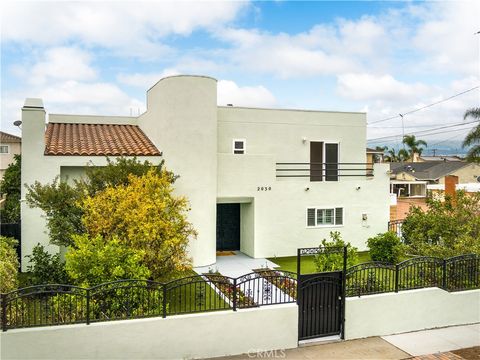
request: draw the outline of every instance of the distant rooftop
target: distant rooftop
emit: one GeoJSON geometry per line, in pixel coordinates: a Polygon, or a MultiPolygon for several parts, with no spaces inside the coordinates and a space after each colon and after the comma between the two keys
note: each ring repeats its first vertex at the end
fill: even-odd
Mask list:
{"type": "Polygon", "coordinates": [[[393,174],[398,174],[404,172],[409,174],[419,180],[436,180],[453,172],[463,167],[468,165],[468,163],[461,161],[426,161],[424,162],[394,162],[390,163],[390,168],[393,174]]]}
{"type": "Polygon", "coordinates": [[[21,137],[7,133],[0,131],[0,142],[5,143],[21,143],[21,137]]]}

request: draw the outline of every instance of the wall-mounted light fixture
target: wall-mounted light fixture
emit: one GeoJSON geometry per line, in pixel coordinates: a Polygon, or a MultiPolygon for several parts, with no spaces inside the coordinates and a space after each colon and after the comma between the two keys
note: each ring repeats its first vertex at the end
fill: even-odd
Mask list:
{"type": "Polygon", "coordinates": [[[310,189],[311,188],[307,187],[306,186],[305,191],[309,191],[310,189]]]}
{"type": "Polygon", "coordinates": [[[307,138],[305,137],[302,138],[302,143],[305,144],[307,142],[307,138]]]}

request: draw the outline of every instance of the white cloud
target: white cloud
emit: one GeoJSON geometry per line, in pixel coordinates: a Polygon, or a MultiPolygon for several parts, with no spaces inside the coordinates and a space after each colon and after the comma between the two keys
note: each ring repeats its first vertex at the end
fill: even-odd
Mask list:
{"type": "Polygon", "coordinates": [[[399,102],[403,101],[413,101],[418,98],[424,96],[429,92],[430,88],[424,84],[417,82],[411,84],[399,81],[389,74],[379,75],[364,73],[349,73],[338,76],[338,93],[342,96],[354,100],[380,100],[395,101],[399,102]]]}
{"type": "Polygon", "coordinates": [[[218,80],[217,97],[217,101],[218,105],[223,105],[232,104],[235,106],[258,107],[271,107],[276,104],[276,100],[273,94],[263,86],[238,86],[235,82],[227,80],[218,80]]]}
{"type": "Polygon", "coordinates": [[[148,89],[161,79],[168,76],[177,75],[181,73],[177,70],[172,68],[168,68],[161,72],[157,73],[138,73],[128,74],[122,73],[117,76],[117,81],[120,83],[131,86],[140,88],[146,91],[148,89]]]}
{"type": "Polygon", "coordinates": [[[96,71],[91,66],[92,56],[87,52],[77,48],[61,47],[57,47],[46,50],[42,59],[34,65],[29,71],[29,82],[36,84],[44,84],[49,81],[62,80],[76,80],[87,81],[95,79],[97,75],[96,71]]]}
{"type": "Polygon", "coordinates": [[[173,2],[157,1],[139,2],[9,2],[2,8],[2,40],[36,45],[53,46],[62,45],[70,41],[76,41],[87,46],[99,46],[133,56],[156,58],[169,53],[172,49],[161,43],[162,38],[170,34],[186,36],[200,28],[215,28],[235,19],[239,12],[248,6],[247,2],[234,1],[220,2],[189,2],[185,1],[173,2]]]}
{"type": "Polygon", "coordinates": [[[425,56],[423,60],[419,65],[425,70],[448,71],[465,75],[479,75],[480,37],[473,34],[480,30],[480,1],[441,1],[425,4],[426,11],[419,13],[420,24],[412,40],[414,47],[425,56]]]}

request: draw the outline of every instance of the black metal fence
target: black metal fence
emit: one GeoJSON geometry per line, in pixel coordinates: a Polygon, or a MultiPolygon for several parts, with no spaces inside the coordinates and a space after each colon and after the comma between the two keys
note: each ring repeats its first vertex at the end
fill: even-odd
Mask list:
{"type": "Polygon", "coordinates": [[[310,181],[338,181],[339,177],[374,177],[373,163],[333,163],[307,162],[303,163],[297,162],[276,162],[276,178],[310,178],[310,181]]]}
{"type": "Polygon", "coordinates": [[[393,220],[388,222],[388,230],[394,232],[403,242],[402,231],[402,227],[404,220],[393,220]]]}
{"type": "Polygon", "coordinates": [[[480,288],[480,257],[474,253],[445,259],[430,257],[418,257],[412,258],[395,265],[379,262],[370,262],[356,265],[346,270],[346,296],[357,296],[422,288],[433,287],[438,287],[448,291],[458,291],[480,288]]]}
{"type": "Polygon", "coordinates": [[[3,331],[16,328],[83,323],[150,317],[164,317],[175,315],[210,311],[229,310],[278,304],[292,303],[296,301],[297,280],[290,272],[266,271],[244,275],[238,278],[232,278],[218,274],[207,274],[190,276],[163,283],[144,280],[121,280],[102,284],[89,288],[60,284],[38,285],[15,290],[1,295],[1,327],[3,331]]]}

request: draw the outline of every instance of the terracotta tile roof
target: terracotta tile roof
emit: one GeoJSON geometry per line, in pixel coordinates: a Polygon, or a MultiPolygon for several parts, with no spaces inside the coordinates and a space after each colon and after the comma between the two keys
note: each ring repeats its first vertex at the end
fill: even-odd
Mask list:
{"type": "Polygon", "coordinates": [[[20,137],[10,134],[0,131],[0,141],[3,143],[21,143],[21,137],[20,137]]]}
{"type": "Polygon", "coordinates": [[[158,156],[162,154],[139,127],[134,125],[104,124],[51,123],[49,123],[46,130],[45,137],[45,155],[69,155],[92,156],[158,156]]]}

